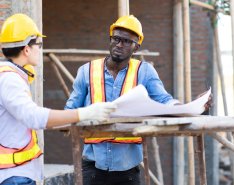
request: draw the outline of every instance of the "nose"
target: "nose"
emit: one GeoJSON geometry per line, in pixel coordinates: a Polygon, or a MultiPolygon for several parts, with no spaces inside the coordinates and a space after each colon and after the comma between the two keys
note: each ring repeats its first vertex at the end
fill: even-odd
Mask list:
{"type": "Polygon", "coordinates": [[[123,47],[123,42],[124,41],[120,40],[119,41],[116,45],[116,46],[121,47],[123,47]]]}

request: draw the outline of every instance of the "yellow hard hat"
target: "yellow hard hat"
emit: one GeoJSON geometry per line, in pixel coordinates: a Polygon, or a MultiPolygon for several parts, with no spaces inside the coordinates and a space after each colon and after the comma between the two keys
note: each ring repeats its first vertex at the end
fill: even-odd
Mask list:
{"type": "Polygon", "coordinates": [[[118,19],[115,23],[110,26],[110,36],[114,35],[113,34],[113,30],[117,27],[126,28],[124,29],[130,30],[137,34],[139,37],[138,45],[139,43],[141,46],[142,41],[143,43],[144,36],[142,30],[142,26],[140,22],[135,16],[131,15],[126,15],[128,16],[123,16],[118,19]]]}
{"type": "MultiPolygon", "coordinates": [[[[15,14],[6,19],[7,20],[3,23],[0,35],[0,41],[2,44],[6,43],[10,43],[21,42],[25,40],[29,37],[35,36],[38,37],[46,37],[40,33],[36,25],[32,19],[26,15],[24,14],[22,14],[18,13],[20,14],[15,14]]],[[[25,45],[28,44],[27,42],[25,45]]]]}

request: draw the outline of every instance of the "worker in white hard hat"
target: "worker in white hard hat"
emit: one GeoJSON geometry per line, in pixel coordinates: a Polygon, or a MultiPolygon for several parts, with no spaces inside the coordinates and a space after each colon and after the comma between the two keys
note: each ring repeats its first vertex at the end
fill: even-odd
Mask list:
{"type": "Polygon", "coordinates": [[[0,42],[3,54],[6,58],[0,64],[0,150],[0,185],[34,185],[43,178],[42,169],[39,159],[42,153],[37,141],[37,136],[35,130],[49,128],[77,122],[88,119],[95,119],[99,121],[104,121],[108,118],[109,114],[115,110],[116,106],[112,103],[101,103],[94,104],[85,108],[80,108],[72,110],[54,110],[38,106],[32,99],[30,93],[30,85],[35,77],[33,66],[38,65],[40,50],[42,47],[42,37],[46,37],[39,32],[36,25],[31,18],[23,14],[16,14],[11,16],[3,23],[0,34],[0,42]]]}

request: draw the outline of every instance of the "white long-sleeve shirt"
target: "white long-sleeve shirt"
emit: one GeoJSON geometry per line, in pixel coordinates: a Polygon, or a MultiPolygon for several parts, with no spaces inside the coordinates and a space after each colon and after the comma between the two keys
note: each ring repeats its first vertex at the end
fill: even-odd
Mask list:
{"type": "MultiPolygon", "coordinates": [[[[31,135],[29,129],[44,129],[48,120],[49,109],[37,106],[32,100],[29,86],[27,82],[28,75],[21,70],[13,64],[9,62],[0,62],[0,66],[9,66],[17,70],[19,73],[11,72],[6,72],[0,73],[0,144],[7,147],[12,148],[21,148],[25,146],[29,143],[31,135]]],[[[6,179],[12,176],[24,176],[30,178],[34,180],[41,180],[43,177],[42,170],[43,166],[40,165],[39,159],[35,159],[25,164],[17,167],[6,169],[0,170],[0,183],[6,179]]]]}

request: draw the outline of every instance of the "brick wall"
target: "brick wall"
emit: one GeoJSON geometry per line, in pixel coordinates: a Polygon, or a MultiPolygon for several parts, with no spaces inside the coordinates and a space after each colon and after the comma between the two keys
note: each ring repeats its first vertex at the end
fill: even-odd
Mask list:
{"type": "MultiPolygon", "coordinates": [[[[11,1],[7,0],[1,0],[0,3],[0,28],[6,18],[11,14],[11,1]]],[[[3,56],[1,50],[0,53],[0,57],[1,57],[3,56]]]]}
{"type": "Polygon", "coordinates": [[[201,92],[206,90],[210,85],[211,87],[211,75],[209,78],[209,74],[211,74],[212,64],[212,59],[213,61],[212,54],[212,31],[209,17],[207,11],[205,11],[201,8],[196,6],[192,6],[190,9],[191,15],[191,57],[192,69],[191,73],[192,85],[192,93],[193,97],[197,96],[201,92]]]}

